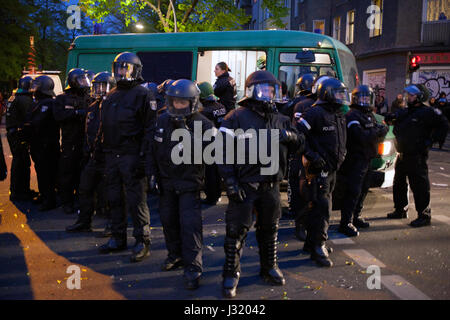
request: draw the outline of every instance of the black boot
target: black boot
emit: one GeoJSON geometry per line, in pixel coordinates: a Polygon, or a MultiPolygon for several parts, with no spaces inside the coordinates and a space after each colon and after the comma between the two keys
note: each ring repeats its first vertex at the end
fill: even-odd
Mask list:
{"type": "Polygon", "coordinates": [[[240,276],[240,254],[241,256],[244,241],[239,241],[238,239],[234,239],[227,237],[225,237],[224,249],[225,253],[225,262],[223,272],[223,277],[222,290],[224,297],[228,298],[232,298],[236,296],[236,291],[238,284],[240,276]]]}
{"type": "Polygon", "coordinates": [[[387,214],[387,218],[390,219],[401,219],[408,218],[407,210],[397,210],[396,208],[396,210],[392,212],[387,214]]]}
{"type": "Polygon", "coordinates": [[[330,260],[328,252],[324,243],[320,245],[315,245],[311,254],[311,259],[321,266],[328,267],[332,267],[334,263],[330,260]]]}
{"type": "Polygon", "coordinates": [[[416,227],[414,228],[420,227],[427,226],[431,224],[431,216],[427,215],[419,215],[419,217],[411,222],[410,225],[412,227],[416,227]]]}
{"type": "Polygon", "coordinates": [[[127,249],[127,239],[126,235],[122,235],[124,236],[116,237],[111,237],[107,243],[99,247],[99,252],[103,254],[114,252],[122,251],[127,249]]]}
{"type": "Polygon", "coordinates": [[[347,224],[340,224],[338,231],[339,232],[349,237],[355,237],[359,235],[359,233],[355,226],[353,224],[349,223],[347,224]]]}
{"type": "Polygon", "coordinates": [[[66,227],[66,231],[69,232],[92,232],[91,223],[87,221],[83,221],[79,219],[78,219],[75,224],[66,227]]]}
{"type": "Polygon", "coordinates": [[[362,218],[358,216],[353,219],[353,225],[357,228],[369,228],[370,226],[370,224],[362,218]]]}
{"type": "Polygon", "coordinates": [[[174,258],[169,256],[165,261],[161,268],[164,271],[169,271],[174,270],[184,265],[183,261],[181,257],[176,257],[174,258]]]}
{"type": "MultiPolygon", "coordinates": [[[[307,253],[311,254],[313,251],[314,246],[311,243],[307,241],[306,240],[303,247],[303,251],[307,252],[307,253]]],[[[330,254],[334,251],[332,247],[328,246],[329,245],[325,244],[325,248],[326,248],[328,253],[330,254]]]]}
{"type": "Polygon", "coordinates": [[[131,263],[132,262],[140,262],[142,261],[150,255],[150,240],[148,239],[136,239],[136,242],[132,250],[132,254],[130,258],[131,263]]]}
{"type": "Polygon", "coordinates": [[[194,267],[192,266],[185,270],[184,274],[185,288],[189,290],[194,290],[198,288],[199,286],[199,281],[202,274],[202,273],[198,267],[194,267]]]}
{"type": "Polygon", "coordinates": [[[271,228],[261,228],[257,227],[256,232],[256,237],[258,242],[261,268],[260,272],[260,276],[267,282],[273,285],[277,285],[281,286],[285,284],[285,280],[284,276],[279,268],[277,264],[277,243],[278,225],[276,224],[271,226],[271,228]]]}
{"type": "Polygon", "coordinates": [[[112,223],[108,222],[107,223],[102,233],[101,232],[101,237],[110,237],[112,234],[111,224],[112,223]]]}

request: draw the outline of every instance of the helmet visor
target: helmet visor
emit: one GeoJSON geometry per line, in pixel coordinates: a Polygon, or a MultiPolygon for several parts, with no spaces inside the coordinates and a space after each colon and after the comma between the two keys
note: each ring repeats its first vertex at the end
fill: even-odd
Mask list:
{"type": "Polygon", "coordinates": [[[95,82],[92,84],[91,91],[91,96],[95,98],[99,98],[104,96],[108,94],[111,89],[109,83],[101,82],[95,82]]]}
{"type": "Polygon", "coordinates": [[[374,104],[374,95],[372,94],[358,94],[354,96],[352,100],[352,103],[363,107],[372,107],[374,104]]]}
{"type": "Polygon", "coordinates": [[[87,74],[83,74],[83,75],[78,76],[75,81],[76,81],[77,85],[80,89],[90,88],[91,86],[91,82],[87,74]]]}
{"type": "Polygon", "coordinates": [[[260,83],[249,87],[246,94],[247,96],[259,101],[274,102],[281,102],[282,100],[281,88],[278,84],[266,83],[260,83]]]}
{"type": "Polygon", "coordinates": [[[167,96],[166,97],[167,112],[173,117],[185,117],[191,114],[192,114],[192,103],[190,99],[177,97],[167,96]]]}
{"type": "Polygon", "coordinates": [[[350,105],[349,93],[347,89],[345,88],[341,88],[337,89],[334,89],[332,92],[335,102],[335,103],[343,105],[350,105]]]}
{"type": "Polygon", "coordinates": [[[130,63],[124,62],[115,62],[113,65],[113,74],[114,78],[118,81],[133,81],[137,79],[138,73],[138,69],[136,65],[130,63]]]}

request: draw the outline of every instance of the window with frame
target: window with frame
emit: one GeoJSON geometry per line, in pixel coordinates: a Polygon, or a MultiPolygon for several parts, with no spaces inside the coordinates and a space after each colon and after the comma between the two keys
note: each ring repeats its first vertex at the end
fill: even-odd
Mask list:
{"type": "Polygon", "coordinates": [[[376,6],[377,8],[378,9],[374,9],[370,14],[374,17],[373,18],[371,17],[373,24],[369,29],[369,36],[372,37],[380,36],[382,33],[383,12],[383,0],[371,0],[372,6],[376,6]]]}
{"type": "Polygon", "coordinates": [[[335,17],[333,20],[333,35],[332,35],[336,40],[340,40],[340,36],[341,22],[341,18],[339,17],[335,17]]]}
{"type": "Polygon", "coordinates": [[[355,10],[352,10],[347,12],[347,16],[346,33],[346,44],[352,44],[354,41],[354,32],[355,14],[355,10]]]}
{"type": "Polygon", "coordinates": [[[313,20],[313,31],[314,33],[325,34],[325,20],[313,20]]]}
{"type": "Polygon", "coordinates": [[[425,0],[426,2],[426,21],[433,21],[446,20],[450,19],[450,0],[425,0]]]}

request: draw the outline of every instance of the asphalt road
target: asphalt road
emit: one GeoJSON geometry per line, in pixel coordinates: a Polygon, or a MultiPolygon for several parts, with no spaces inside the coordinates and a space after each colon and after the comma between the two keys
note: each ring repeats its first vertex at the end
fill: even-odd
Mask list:
{"type": "MultiPolygon", "coordinates": [[[[286,277],[287,283],[282,287],[273,287],[266,284],[259,278],[259,261],[254,229],[250,231],[242,260],[242,277],[239,284],[237,299],[260,300],[372,299],[450,299],[450,137],[442,150],[431,150],[429,159],[430,179],[432,184],[431,203],[433,217],[431,226],[417,229],[412,228],[407,224],[417,216],[412,202],[409,219],[394,221],[386,220],[386,215],[392,208],[392,189],[373,189],[368,196],[363,214],[371,224],[370,228],[362,231],[359,237],[349,239],[337,233],[340,212],[333,211],[329,233],[329,244],[335,249],[331,257],[335,264],[334,268],[326,269],[317,267],[302,250],[303,243],[295,239],[293,233],[293,220],[281,219],[279,234],[279,264],[286,277]],[[378,271],[380,276],[375,280],[378,271]]],[[[223,196],[220,205],[203,209],[204,245],[204,272],[199,290],[193,291],[184,290],[181,269],[169,272],[159,271],[166,256],[166,252],[156,199],[149,199],[151,213],[152,241],[150,258],[138,264],[129,262],[130,251],[106,255],[97,254],[98,247],[108,239],[96,237],[105,225],[105,218],[95,216],[93,224],[94,233],[70,234],[64,231],[65,227],[76,220],[76,215],[65,215],[61,208],[46,212],[38,212],[35,205],[27,203],[10,203],[8,194],[9,178],[0,185],[0,299],[167,299],[188,300],[221,299],[221,274],[224,261],[223,244],[225,230],[224,215],[227,198],[223,196]],[[68,289],[68,283],[73,283],[72,273],[67,271],[70,266],[78,267],[81,276],[80,289],[68,289]]],[[[2,128],[3,145],[9,168],[10,164],[9,148],[2,128]]],[[[132,230],[130,226],[128,232],[129,248],[133,245],[132,230]]],[[[32,184],[36,190],[36,180],[34,174],[32,184]]],[[[286,204],[286,193],[281,196],[286,204]]]]}

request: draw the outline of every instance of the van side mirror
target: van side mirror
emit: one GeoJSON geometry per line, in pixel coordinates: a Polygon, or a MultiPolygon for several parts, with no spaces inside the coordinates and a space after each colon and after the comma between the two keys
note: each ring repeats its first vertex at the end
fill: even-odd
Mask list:
{"type": "Polygon", "coordinates": [[[315,62],[315,57],[314,52],[313,52],[310,50],[303,50],[296,53],[296,59],[303,63],[310,63],[315,62]]]}

